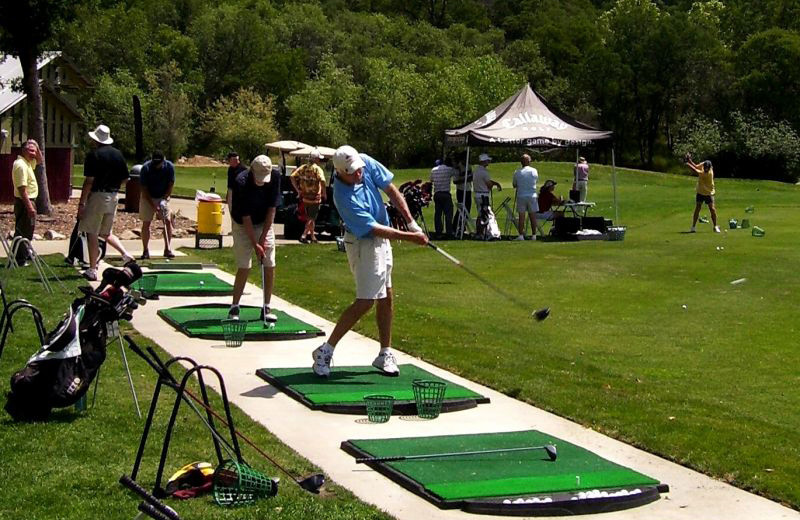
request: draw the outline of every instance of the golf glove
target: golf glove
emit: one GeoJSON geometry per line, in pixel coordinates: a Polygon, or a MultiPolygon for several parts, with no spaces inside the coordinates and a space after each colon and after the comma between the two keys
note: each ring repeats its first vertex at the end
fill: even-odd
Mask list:
{"type": "Polygon", "coordinates": [[[415,233],[422,233],[423,231],[416,221],[412,220],[412,221],[406,223],[408,231],[415,233]]]}

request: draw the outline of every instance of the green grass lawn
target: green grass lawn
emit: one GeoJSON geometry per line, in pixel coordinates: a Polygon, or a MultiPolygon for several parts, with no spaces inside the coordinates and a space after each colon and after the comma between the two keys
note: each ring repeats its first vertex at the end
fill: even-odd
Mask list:
{"type": "MultiPolygon", "coordinates": [[[[694,469],[800,509],[800,489],[795,482],[800,471],[800,401],[795,336],[798,330],[796,310],[800,304],[799,254],[795,224],[800,195],[796,186],[769,182],[717,179],[720,226],[727,229],[728,218],[747,218],[767,231],[765,238],[753,238],[747,229],[713,234],[710,224],[699,224],[697,235],[686,234],[694,205],[694,178],[618,169],[620,222],[628,228],[623,242],[448,242],[440,244],[471,268],[527,303],[522,309],[506,301],[428,248],[395,243],[395,347],[463,376],[694,469]],[[532,309],[552,306],[551,319],[538,324],[529,319],[532,309]],[[729,283],[742,277],[748,281],[734,286],[729,283]],[[744,208],[753,205],[756,212],[746,215],[744,208]]],[[[354,288],[344,255],[330,244],[318,246],[279,246],[275,293],[334,321],[353,298],[354,288]]],[[[609,168],[593,166],[588,199],[598,203],[592,214],[613,217],[609,168]]],[[[570,188],[571,164],[537,163],[541,179],[556,178],[561,195],[570,188]]],[[[228,251],[202,252],[202,258],[232,269],[232,254],[228,251]]],[[[492,165],[495,179],[509,187],[514,164],[492,165]]],[[[396,182],[427,176],[428,169],[398,171],[396,182]]],[[[357,331],[378,337],[372,316],[358,325],[357,331]]],[[[509,189],[495,195],[495,205],[514,192],[509,189]]],[[[424,214],[432,228],[432,205],[424,214]]]]}
{"type": "MultiPolygon", "coordinates": [[[[109,346],[107,359],[102,368],[96,406],[79,414],[72,408],[57,411],[47,423],[14,423],[4,410],[0,413],[0,519],[23,518],[33,520],[69,519],[115,519],[134,518],[139,500],[116,483],[123,473],[130,474],[144,422],[137,418],[117,342],[109,346]]],[[[326,485],[321,496],[313,496],[301,490],[253,450],[240,441],[243,456],[255,469],[268,475],[281,477],[281,487],[277,497],[243,508],[225,509],[214,504],[210,496],[182,502],[168,501],[186,519],[255,519],[270,518],[292,520],[317,519],[380,519],[388,516],[358,501],[347,490],[330,483],[326,485]]],[[[64,267],[60,256],[48,258],[71,291],[49,296],[43,290],[31,267],[13,271],[0,270],[8,299],[25,297],[42,310],[48,331],[52,329],[65,311],[80,282],[75,270],[64,267]]],[[[172,439],[163,482],[183,464],[198,460],[216,463],[212,441],[199,419],[187,408],[183,406],[172,439]]],[[[319,470],[282,444],[238,409],[233,408],[236,427],[294,475],[305,475],[319,470]]],[[[15,332],[11,333],[0,362],[0,380],[6,393],[10,376],[22,367],[39,345],[30,316],[20,312],[14,319],[15,332]]],[[[138,479],[150,490],[154,481],[167,420],[174,400],[174,393],[164,388],[138,479]]],[[[156,380],[153,371],[129,350],[128,357],[143,414],[147,412],[156,380]]],[[[134,334],[141,347],[152,343],[134,334]]]]}
{"type": "MultiPolygon", "coordinates": [[[[227,178],[227,166],[223,167],[206,167],[184,166],[176,165],[176,184],[173,191],[174,196],[194,198],[196,190],[209,191],[212,186],[216,187],[217,192],[224,195],[226,190],[227,178]]],[[[73,170],[72,183],[74,188],[79,189],[83,182],[83,165],[75,165],[73,170]]]]}

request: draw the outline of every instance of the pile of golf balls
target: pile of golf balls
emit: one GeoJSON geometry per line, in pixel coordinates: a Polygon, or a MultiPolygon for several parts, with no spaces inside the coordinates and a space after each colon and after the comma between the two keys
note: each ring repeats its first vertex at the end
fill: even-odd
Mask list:
{"type": "Polygon", "coordinates": [[[602,491],[596,489],[586,492],[580,492],[575,496],[571,497],[571,500],[591,499],[605,497],[616,497],[633,495],[641,493],[641,489],[637,488],[632,490],[622,489],[614,492],[602,491]]]}
{"type": "Polygon", "coordinates": [[[552,497],[532,497],[527,499],[523,498],[518,498],[514,500],[506,499],[503,502],[503,504],[520,504],[543,503],[549,503],[553,501],[552,497]]]}

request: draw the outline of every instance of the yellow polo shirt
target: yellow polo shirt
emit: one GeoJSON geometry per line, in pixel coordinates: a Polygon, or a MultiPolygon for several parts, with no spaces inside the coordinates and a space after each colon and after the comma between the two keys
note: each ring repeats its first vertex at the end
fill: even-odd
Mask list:
{"type": "Polygon", "coordinates": [[[696,190],[698,194],[707,196],[715,194],[714,175],[712,167],[706,173],[701,164],[700,166],[701,171],[698,174],[698,178],[696,190]]]}
{"type": "Polygon", "coordinates": [[[12,178],[14,186],[14,194],[16,198],[21,198],[20,187],[27,187],[27,194],[30,199],[35,199],[38,195],[38,184],[36,180],[34,170],[37,165],[35,158],[30,161],[19,155],[13,164],[12,173],[12,178]]]}

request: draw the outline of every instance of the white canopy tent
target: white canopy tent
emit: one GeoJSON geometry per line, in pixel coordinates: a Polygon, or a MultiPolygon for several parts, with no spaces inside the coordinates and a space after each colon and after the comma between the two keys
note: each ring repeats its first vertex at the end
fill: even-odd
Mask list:
{"type": "MultiPolygon", "coordinates": [[[[580,148],[612,140],[613,132],[599,130],[578,121],[552,107],[527,84],[523,88],[477,120],[458,128],[445,130],[444,143],[446,147],[466,146],[466,169],[469,170],[469,154],[471,146],[504,146],[542,148],[580,148]]],[[[617,200],[616,175],[614,151],[612,144],[612,179],[615,222],[619,220],[617,200]]],[[[464,198],[461,203],[466,204],[467,178],[465,175],[464,198]]]]}

